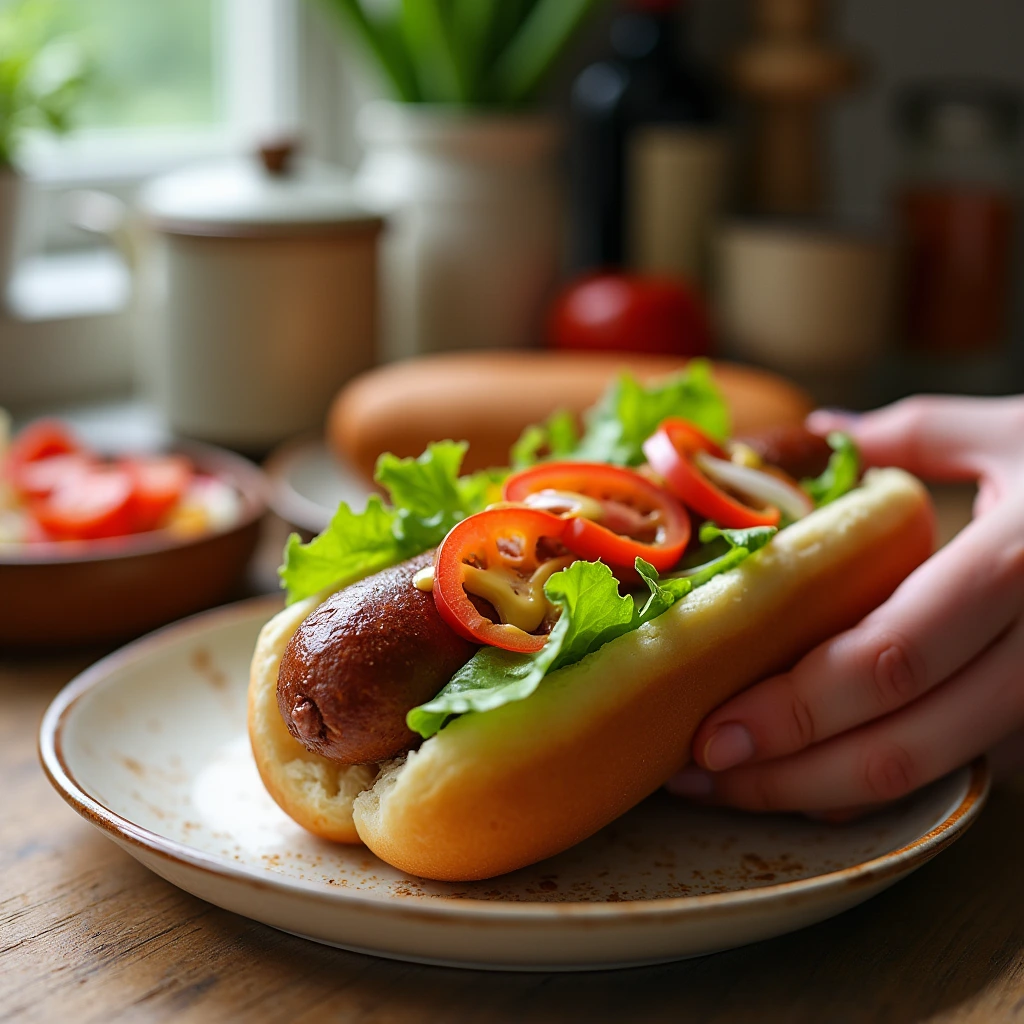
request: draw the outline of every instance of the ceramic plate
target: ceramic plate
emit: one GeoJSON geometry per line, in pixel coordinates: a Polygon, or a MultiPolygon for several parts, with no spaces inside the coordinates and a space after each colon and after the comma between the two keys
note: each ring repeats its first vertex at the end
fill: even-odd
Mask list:
{"type": "Polygon", "coordinates": [[[988,788],[987,770],[982,762],[953,774],[885,813],[838,828],[793,818],[753,816],[691,807],[660,793],[579,846],[544,863],[500,878],[465,884],[435,883],[407,877],[358,847],[333,846],[304,832],[275,806],[262,788],[248,746],[244,723],[248,662],[259,629],[278,605],[261,599],[198,616],[137,641],[85,671],[55,699],[41,726],[41,756],[50,780],[72,806],[149,868],[181,888],[226,909],[317,941],[393,958],[488,968],[563,970],[647,964],[709,953],[781,934],[841,912],[891,885],[953,842],[977,818],[988,788]]]}
{"type": "Polygon", "coordinates": [[[355,470],[341,462],[328,448],[322,439],[306,437],[286,444],[276,450],[266,461],[265,470],[271,485],[270,505],[278,516],[307,536],[318,534],[327,526],[340,502],[345,501],[357,512],[365,507],[370,488],[355,470]]]}

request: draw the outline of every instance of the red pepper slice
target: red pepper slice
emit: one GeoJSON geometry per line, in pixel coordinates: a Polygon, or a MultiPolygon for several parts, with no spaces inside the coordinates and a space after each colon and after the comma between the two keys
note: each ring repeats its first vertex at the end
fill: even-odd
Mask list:
{"type": "Polygon", "coordinates": [[[661,572],[669,571],[679,561],[690,539],[691,525],[685,510],[671,494],[634,471],[601,463],[556,462],[539,465],[512,475],[505,483],[504,496],[507,501],[520,502],[556,513],[566,519],[566,530],[561,542],[578,556],[589,561],[600,559],[614,569],[632,572],[637,557],[643,558],[661,572]]]}
{"type": "Polygon", "coordinates": [[[565,527],[565,521],[546,512],[524,508],[495,508],[473,515],[455,526],[442,541],[435,558],[434,601],[441,616],[458,634],[471,641],[527,654],[540,650],[548,640],[546,634],[536,632],[546,617],[547,607],[541,583],[553,572],[568,565],[571,559],[557,554],[565,527]],[[502,619],[502,604],[507,608],[514,606],[528,618],[525,629],[502,619]],[[471,598],[471,593],[484,600],[497,611],[497,621],[482,613],[471,598]]]}
{"type": "Polygon", "coordinates": [[[742,503],[710,480],[696,463],[701,452],[726,461],[730,457],[719,445],[687,420],[670,419],[663,422],[657,431],[643,443],[643,451],[653,469],[665,480],[668,487],[685,505],[724,528],[747,528],[757,526],[776,526],[780,520],[780,510],[774,507],[757,509],[742,503]]]}
{"type": "Polygon", "coordinates": [[[97,466],[66,480],[47,497],[33,504],[30,510],[37,523],[54,539],[69,540],[85,540],[121,536],[132,532],[132,516],[133,482],[129,473],[117,467],[97,466]]]}
{"type": "Polygon", "coordinates": [[[52,456],[86,452],[84,447],[65,424],[56,419],[40,419],[21,429],[11,442],[7,454],[8,466],[15,467],[52,456]]]}
{"type": "Polygon", "coordinates": [[[181,455],[158,455],[154,456],[138,456],[122,459],[120,464],[131,476],[134,488],[132,506],[132,514],[135,532],[143,532],[157,529],[170,511],[181,501],[194,475],[189,459],[181,455]]]}

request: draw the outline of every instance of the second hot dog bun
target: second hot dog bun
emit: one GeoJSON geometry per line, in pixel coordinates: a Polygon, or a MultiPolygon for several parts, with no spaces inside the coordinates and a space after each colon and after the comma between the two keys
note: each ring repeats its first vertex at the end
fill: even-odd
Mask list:
{"type": "Polygon", "coordinates": [[[821,640],[851,626],[880,604],[933,549],[934,523],[928,495],[918,480],[897,469],[867,473],[863,486],[783,531],[755,556],[692,593],[654,621],[615,640],[577,664],[551,674],[531,697],[487,713],[463,715],[407,756],[374,769],[346,769],[307,753],[277,722],[288,745],[260,710],[275,704],[276,659],[314,601],[288,609],[266,626],[254,659],[250,699],[250,731],[258,765],[272,795],[299,822],[328,838],[346,838],[349,805],[355,832],[377,856],[411,875],[456,881],[485,878],[522,867],[566,849],[602,828],[660,786],[688,760],[693,733],[706,715],[726,699],[766,675],[786,668],[821,640]],[[317,827],[330,800],[336,815],[329,828],[317,827]],[[360,786],[359,770],[377,778],[360,786]]]}
{"type": "MultiPolygon", "coordinates": [[[[626,370],[642,381],[651,381],[680,372],[688,361],[679,357],[520,351],[508,352],[440,354],[384,366],[361,375],[343,389],[334,402],[327,421],[327,439],[333,450],[371,479],[377,456],[384,450],[403,457],[419,455],[428,442],[443,437],[463,438],[471,443],[463,469],[464,473],[507,463],[509,449],[527,425],[543,421],[556,408],[579,414],[594,403],[616,376],[626,370]]],[[[801,423],[814,406],[808,394],[776,375],[750,367],[715,362],[713,376],[732,412],[734,434],[741,436],[773,425],[801,423]]]]}

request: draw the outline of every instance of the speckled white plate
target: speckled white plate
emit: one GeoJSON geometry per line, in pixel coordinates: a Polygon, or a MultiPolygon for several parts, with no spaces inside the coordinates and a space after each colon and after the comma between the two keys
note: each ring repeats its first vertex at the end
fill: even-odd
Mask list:
{"type": "Polygon", "coordinates": [[[393,958],[503,969],[568,970],[646,964],[704,954],[781,934],[834,915],[872,896],[920,866],[956,839],[976,818],[987,794],[988,774],[983,762],[957,772],[886,812],[841,828],[819,825],[796,818],[754,816],[697,808],[659,794],[575,849],[504,878],[450,885],[406,877],[359,847],[334,846],[307,834],[283,814],[264,792],[250,754],[244,725],[248,661],[260,627],[278,606],[264,598],[192,618],[127,646],[84,672],[54,700],[42,724],[40,746],[44,766],[54,786],[75,809],[145,865],[181,888],[226,909],[317,941],[393,958]]]}

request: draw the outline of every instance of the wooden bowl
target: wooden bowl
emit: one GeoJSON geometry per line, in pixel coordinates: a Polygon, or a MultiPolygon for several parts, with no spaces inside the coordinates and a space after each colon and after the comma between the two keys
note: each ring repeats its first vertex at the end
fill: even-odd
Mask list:
{"type": "Polygon", "coordinates": [[[242,500],[238,520],[226,529],[184,538],[162,531],[84,542],[70,542],[0,549],[0,648],[105,643],[127,639],[226,600],[240,580],[257,544],[261,520],[266,510],[266,484],[261,470],[240,456],[209,446],[183,444],[174,449],[189,457],[199,472],[217,477],[234,487],[242,500]]]}

